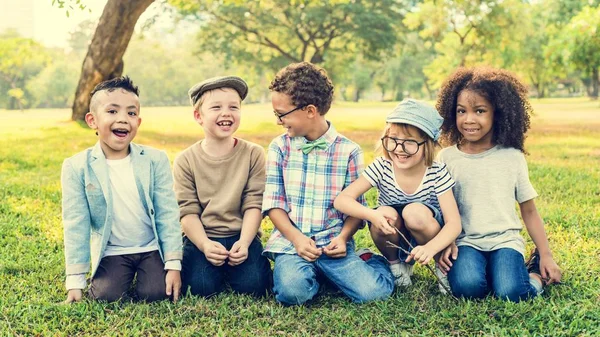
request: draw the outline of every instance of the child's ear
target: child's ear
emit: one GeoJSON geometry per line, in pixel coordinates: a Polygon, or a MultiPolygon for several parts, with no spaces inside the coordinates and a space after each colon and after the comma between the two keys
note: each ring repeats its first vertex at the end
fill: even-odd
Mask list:
{"type": "Polygon", "coordinates": [[[201,125],[203,124],[202,115],[200,110],[198,109],[194,109],[194,119],[201,125]]]}
{"type": "Polygon", "coordinates": [[[306,107],[307,110],[307,114],[308,118],[314,118],[319,115],[319,113],[317,109],[314,105],[311,104],[306,107]]]}
{"type": "Polygon", "coordinates": [[[97,126],[94,114],[92,112],[88,112],[85,116],[85,120],[88,126],[92,129],[97,129],[97,126]]]}

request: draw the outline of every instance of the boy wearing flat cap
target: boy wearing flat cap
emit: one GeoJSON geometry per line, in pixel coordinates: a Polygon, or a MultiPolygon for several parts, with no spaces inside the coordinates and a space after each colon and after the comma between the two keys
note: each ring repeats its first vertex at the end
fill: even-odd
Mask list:
{"type": "Polygon", "coordinates": [[[223,291],[228,283],[235,292],[260,296],[266,294],[270,287],[272,276],[268,260],[261,255],[262,247],[259,237],[259,229],[262,218],[261,206],[265,183],[265,161],[263,147],[233,136],[241,121],[241,103],[248,93],[247,84],[239,77],[229,76],[208,79],[193,86],[189,92],[195,120],[203,127],[205,137],[180,153],[174,161],[174,187],[180,210],[180,217],[184,233],[184,247],[182,277],[185,291],[188,287],[192,295],[210,296],[223,291]]]}

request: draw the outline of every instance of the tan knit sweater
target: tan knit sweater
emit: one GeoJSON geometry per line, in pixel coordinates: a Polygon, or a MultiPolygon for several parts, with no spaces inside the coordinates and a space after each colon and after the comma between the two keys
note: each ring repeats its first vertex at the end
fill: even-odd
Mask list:
{"type": "Polygon", "coordinates": [[[233,151],[224,156],[218,157],[213,157],[209,155],[201,148],[201,140],[179,154],[174,161],[174,187],[180,210],[180,219],[189,214],[198,214],[208,237],[226,237],[241,233],[243,215],[246,210],[252,208],[260,209],[265,186],[265,161],[264,150],[261,146],[238,138],[238,142],[233,151]]]}

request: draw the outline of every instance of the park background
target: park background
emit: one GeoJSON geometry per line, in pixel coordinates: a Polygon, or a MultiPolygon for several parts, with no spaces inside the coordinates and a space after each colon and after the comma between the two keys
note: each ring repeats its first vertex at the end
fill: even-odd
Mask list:
{"type": "MultiPolygon", "coordinates": [[[[371,1],[279,1],[194,1],[180,0],[84,1],[0,0],[0,216],[0,335],[220,335],[224,336],[411,335],[507,335],[592,336],[600,334],[600,106],[597,99],[600,63],[600,1],[575,0],[523,1],[413,1],[393,0],[371,1]],[[60,304],[65,297],[60,196],[60,166],[64,159],[94,144],[96,139],[74,107],[77,87],[93,76],[83,76],[82,65],[87,54],[97,62],[109,62],[140,85],[143,121],[135,141],[166,150],[171,160],[178,152],[202,138],[202,129],[194,122],[186,93],[191,84],[214,75],[235,74],[247,80],[250,87],[238,136],[265,146],[282,131],[271,112],[268,85],[278,68],[303,59],[326,67],[336,86],[336,100],[328,116],[338,130],[362,146],[367,164],[375,157],[374,146],[383,127],[385,115],[405,96],[434,102],[441,83],[456,67],[486,64],[514,71],[529,87],[535,113],[526,143],[531,180],[541,196],[535,201],[545,222],[553,254],[564,272],[563,285],[550,287],[542,297],[515,305],[489,298],[483,301],[455,301],[439,294],[433,276],[424,268],[416,268],[415,285],[405,291],[396,291],[389,301],[355,306],[331,290],[307,306],[284,308],[270,298],[257,300],[225,293],[210,299],[186,297],[179,303],[132,304],[128,302],[108,304],[89,302],[68,306],[60,304]],[[103,9],[116,4],[132,6],[120,15],[113,14],[119,29],[129,29],[132,38],[124,43],[113,37],[100,39],[102,48],[94,47],[93,34],[112,25],[97,25],[103,9]],[[136,5],[141,19],[127,20],[136,5]],[[52,30],[68,22],[69,31],[52,30]]],[[[374,247],[365,229],[356,235],[359,247],[374,247]]],[[[262,226],[267,235],[273,226],[266,218],[262,226]]],[[[528,248],[534,246],[524,230],[528,248]]],[[[367,197],[373,204],[375,196],[372,190],[367,197]]]]}

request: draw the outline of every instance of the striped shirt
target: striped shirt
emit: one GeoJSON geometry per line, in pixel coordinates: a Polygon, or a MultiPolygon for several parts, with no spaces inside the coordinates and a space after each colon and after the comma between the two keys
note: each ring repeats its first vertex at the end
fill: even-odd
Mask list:
{"type": "Polygon", "coordinates": [[[399,186],[395,179],[392,161],[388,160],[383,157],[377,157],[365,170],[363,175],[369,182],[374,187],[378,188],[378,206],[403,205],[411,203],[425,203],[441,211],[438,199],[438,196],[451,189],[455,184],[444,163],[433,162],[432,166],[427,168],[420,184],[414,193],[410,194],[404,192],[399,186]]]}
{"type": "MultiPolygon", "coordinates": [[[[279,208],[287,212],[292,224],[305,235],[313,239],[319,248],[328,245],[333,238],[340,234],[346,216],[333,207],[334,199],[342,190],[359,177],[363,164],[363,154],[359,146],[337,132],[331,123],[329,129],[321,138],[325,140],[327,145],[326,149],[315,149],[305,155],[300,148],[308,141],[303,137],[289,137],[286,133],[272,140],[268,150],[266,173],[267,177],[262,209],[263,214],[267,214],[270,209],[279,208]]],[[[293,244],[275,228],[265,247],[265,253],[276,253],[297,254],[293,244]]],[[[365,201],[362,196],[358,201],[365,205],[365,201]]]]}

